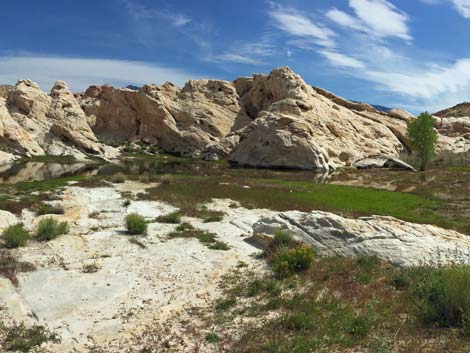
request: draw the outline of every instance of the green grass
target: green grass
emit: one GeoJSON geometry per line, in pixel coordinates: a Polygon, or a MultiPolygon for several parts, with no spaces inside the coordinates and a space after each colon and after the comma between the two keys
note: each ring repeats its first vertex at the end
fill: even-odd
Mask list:
{"type": "Polygon", "coordinates": [[[36,233],[36,239],[40,241],[49,241],[55,239],[61,235],[67,234],[69,231],[69,224],[66,222],[59,222],[52,218],[44,218],[39,222],[36,233]]]}
{"type": "MultiPolygon", "coordinates": [[[[421,317],[422,302],[416,299],[416,286],[434,287],[427,271],[437,271],[430,268],[402,269],[394,267],[373,257],[346,258],[342,257],[316,258],[315,266],[288,277],[274,277],[270,274],[257,275],[250,271],[237,269],[221,281],[222,297],[214,303],[214,318],[207,325],[220,327],[239,322],[232,330],[238,333],[230,339],[229,332],[222,332],[229,343],[227,351],[242,353],[362,352],[383,353],[399,352],[416,353],[439,353],[445,351],[456,353],[467,353],[470,342],[466,335],[466,328],[458,318],[457,325],[431,325],[421,317]],[[364,282],[357,278],[368,278],[364,282]]],[[[447,293],[461,293],[450,302],[458,303],[453,309],[445,306],[445,313],[441,312],[435,317],[445,317],[451,313],[457,314],[459,307],[469,308],[470,293],[467,276],[460,273],[448,278],[454,289],[447,293]]],[[[267,259],[271,269],[276,264],[267,259]]],[[[432,290],[424,296],[430,298],[427,294],[436,292],[432,290]]]]}
{"type": "Polygon", "coordinates": [[[22,224],[17,224],[8,227],[3,231],[2,236],[3,239],[7,248],[16,248],[21,247],[25,247],[30,238],[29,232],[26,230],[22,224]]]}
{"type": "Polygon", "coordinates": [[[199,240],[203,244],[212,250],[221,250],[225,251],[230,249],[228,244],[217,239],[217,235],[213,233],[204,230],[196,229],[188,223],[182,223],[177,227],[175,231],[170,233],[168,236],[170,239],[179,238],[194,238],[199,240]]]}
{"type": "Polygon", "coordinates": [[[451,327],[463,329],[466,335],[470,336],[470,265],[452,265],[438,268],[421,268],[417,270],[410,271],[411,278],[410,282],[413,283],[413,293],[419,312],[421,319],[426,323],[434,323],[444,327],[451,327]]]}
{"type": "Polygon", "coordinates": [[[147,231],[147,226],[148,228],[147,222],[144,217],[136,213],[133,213],[126,216],[125,221],[127,232],[132,235],[142,235],[146,233],[147,231]]]}
{"type": "Polygon", "coordinates": [[[179,211],[175,211],[165,215],[162,215],[156,218],[157,222],[161,223],[174,224],[179,224],[181,221],[181,215],[179,211]]]}
{"type": "Polygon", "coordinates": [[[321,210],[339,213],[352,216],[380,215],[389,216],[412,222],[433,224],[446,228],[455,228],[463,225],[464,220],[453,219],[440,213],[445,211],[446,202],[436,198],[413,194],[384,190],[328,184],[317,184],[309,182],[268,179],[248,179],[239,184],[236,178],[233,183],[225,184],[220,184],[220,180],[215,177],[183,176],[176,176],[171,184],[163,184],[150,191],[150,195],[142,197],[147,198],[159,199],[181,208],[210,202],[212,198],[228,198],[239,202],[243,207],[252,208],[266,208],[279,211],[296,210],[304,211],[321,210]],[[243,188],[243,184],[250,185],[250,189],[243,188]]]}

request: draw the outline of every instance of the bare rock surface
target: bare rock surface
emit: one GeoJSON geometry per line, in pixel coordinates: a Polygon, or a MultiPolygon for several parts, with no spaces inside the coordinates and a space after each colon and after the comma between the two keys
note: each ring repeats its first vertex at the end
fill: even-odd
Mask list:
{"type": "Polygon", "coordinates": [[[358,160],[353,163],[353,166],[358,169],[386,168],[391,169],[401,169],[406,170],[415,171],[415,168],[401,160],[395,157],[387,156],[372,156],[358,160]]]}
{"type": "Polygon", "coordinates": [[[273,217],[265,217],[253,226],[254,232],[272,234],[278,229],[286,229],[290,231],[303,241],[307,242],[321,254],[326,255],[359,256],[375,256],[400,266],[417,266],[421,264],[433,264],[464,260],[466,262],[470,261],[470,237],[451,230],[446,230],[430,225],[415,224],[399,220],[392,217],[376,216],[353,219],[345,218],[331,213],[316,211],[305,213],[296,211],[282,212],[273,217]]]}
{"type": "MultiPolygon", "coordinates": [[[[218,201],[219,206],[232,212],[230,216],[218,223],[203,223],[200,219],[184,218],[196,227],[216,233],[219,239],[231,246],[228,251],[211,250],[195,239],[167,239],[166,235],[175,229],[175,225],[155,223],[154,218],[175,210],[173,206],[151,201],[132,201],[129,206],[125,206],[121,191],[135,193],[142,192],[144,185],[128,182],[119,186],[88,189],[70,186],[61,197],[65,215],[53,215],[56,219],[70,221],[71,233],[47,243],[31,242],[28,246],[17,251],[19,260],[34,264],[36,270],[18,275],[18,289],[1,280],[0,285],[0,303],[5,309],[0,316],[9,315],[5,320],[25,321],[30,324],[46,325],[61,336],[61,344],[52,344],[48,347],[51,352],[88,352],[86,347],[106,345],[115,340],[126,340],[156,319],[162,322],[184,310],[186,306],[207,306],[219,295],[218,282],[227,271],[234,269],[240,261],[259,268],[263,263],[251,256],[259,250],[244,242],[242,235],[248,236],[252,225],[264,214],[275,214],[265,210],[230,209],[227,201],[218,201]],[[124,231],[124,215],[137,211],[150,222],[147,236],[135,237],[142,246],[129,241],[131,237],[124,231]],[[86,265],[91,265],[96,271],[86,271],[86,265]]],[[[27,228],[34,230],[39,220],[47,216],[33,218],[25,211],[22,218],[27,228]]]]}

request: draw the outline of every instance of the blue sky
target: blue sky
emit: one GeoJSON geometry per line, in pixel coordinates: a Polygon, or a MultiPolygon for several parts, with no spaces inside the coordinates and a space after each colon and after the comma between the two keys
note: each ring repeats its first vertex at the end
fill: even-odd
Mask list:
{"type": "Polygon", "coordinates": [[[22,1],[2,1],[0,41],[0,83],[12,83],[21,78],[32,78],[48,91],[56,79],[65,79],[75,91],[81,91],[91,84],[110,83],[121,87],[128,84],[161,83],[168,80],[180,85],[190,78],[215,78],[231,80],[239,76],[248,76],[254,73],[266,73],[275,67],[287,65],[303,76],[308,83],[325,88],[347,98],[395,107],[403,107],[415,112],[426,110],[432,111],[470,99],[470,0],[290,0],[286,1],[252,0],[171,0],[82,0],[78,1],[26,0],[22,1]]]}

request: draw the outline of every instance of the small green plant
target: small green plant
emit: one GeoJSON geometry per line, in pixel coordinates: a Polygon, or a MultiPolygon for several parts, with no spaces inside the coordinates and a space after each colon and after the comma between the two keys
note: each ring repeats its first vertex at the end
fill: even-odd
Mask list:
{"type": "Polygon", "coordinates": [[[58,337],[43,326],[36,326],[26,327],[24,323],[8,326],[0,322],[0,347],[3,347],[6,351],[27,353],[35,351],[43,344],[50,341],[58,343],[59,341],[58,337]]]}
{"type": "Polygon", "coordinates": [[[52,218],[43,218],[39,223],[37,229],[37,233],[36,238],[40,241],[47,241],[52,240],[56,238],[61,235],[67,234],[70,228],[68,222],[64,221],[59,223],[59,222],[52,218]]]}
{"type": "Polygon", "coordinates": [[[181,221],[181,215],[179,211],[176,211],[171,213],[157,217],[157,221],[161,223],[175,224],[179,224],[181,221]]]}
{"type": "Polygon", "coordinates": [[[127,199],[123,202],[123,206],[125,207],[129,207],[131,205],[131,201],[128,199],[127,199]]]}
{"type": "Polygon", "coordinates": [[[301,245],[293,248],[283,248],[278,251],[274,255],[271,260],[273,270],[276,275],[280,277],[286,277],[298,272],[300,272],[309,269],[313,263],[315,257],[315,253],[309,246],[305,245],[301,245]]]}
{"type": "Polygon", "coordinates": [[[148,225],[144,217],[136,213],[132,213],[132,214],[127,215],[125,219],[126,227],[129,234],[134,235],[142,235],[146,233],[148,225]]]}
{"type": "Polygon", "coordinates": [[[228,297],[230,298],[219,299],[216,303],[215,307],[216,311],[225,311],[235,306],[237,302],[237,299],[234,297],[228,297]]]}
{"type": "Polygon", "coordinates": [[[64,214],[64,210],[63,207],[59,206],[53,206],[49,204],[44,203],[40,203],[35,205],[32,209],[38,215],[63,214],[64,214]]]}
{"type": "Polygon", "coordinates": [[[420,162],[419,170],[424,171],[429,163],[435,155],[435,151],[437,140],[437,135],[434,129],[434,118],[427,112],[425,112],[420,114],[417,118],[408,122],[407,134],[413,149],[416,153],[420,162]]]}
{"type": "Polygon", "coordinates": [[[215,333],[211,332],[212,333],[208,333],[205,337],[205,341],[210,344],[217,343],[220,341],[220,337],[215,333]]]}
{"type": "Polygon", "coordinates": [[[22,224],[18,224],[7,227],[3,232],[2,236],[5,242],[5,246],[8,248],[16,248],[25,246],[30,238],[29,232],[26,230],[22,224]]]}
{"type": "Polygon", "coordinates": [[[415,271],[414,276],[413,291],[419,313],[423,321],[427,323],[436,323],[441,326],[446,327],[451,327],[464,328],[467,335],[470,335],[470,332],[468,323],[470,319],[470,265],[451,265],[446,267],[434,268],[423,268],[415,271]]]}
{"type": "Polygon", "coordinates": [[[112,183],[124,183],[127,179],[126,175],[122,173],[117,173],[107,178],[107,180],[111,182],[112,183]]]}
{"type": "Polygon", "coordinates": [[[184,232],[190,230],[194,230],[194,228],[191,224],[187,222],[183,222],[176,227],[176,231],[179,232],[184,232]]]}
{"type": "Polygon", "coordinates": [[[284,230],[276,230],[274,234],[274,238],[271,244],[271,249],[275,251],[277,249],[279,249],[283,247],[293,247],[299,244],[288,231],[284,230]]]}

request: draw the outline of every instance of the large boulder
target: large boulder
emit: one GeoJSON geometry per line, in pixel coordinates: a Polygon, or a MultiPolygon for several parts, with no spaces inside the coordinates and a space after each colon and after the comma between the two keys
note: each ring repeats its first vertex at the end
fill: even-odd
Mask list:
{"type": "Polygon", "coordinates": [[[20,80],[15,86],[6,93],[6,98],[0,97],[0,143],[11,154],[28,156],[49,154],[54,155],[70,154],[80,159],[86,158],[86,153],[96,154],[105,157],[109,154],[115,154],[111,149],[100,144],[96,138],[88,123],[88,119],[74,96],[63,81],[58,81],[54,86],[50,95],[43,92],[37,84],[30,80],[20,80]]]}
{"type": "Polygon", "coordinates": [[[326,91],[314,88],[306,84],[301,77],[285,67],[273,70],[268,76],[257,75],[250,81],[235,82],[242,94],[241,101],[248,116],[255,119],[251,124],[240,132],[240,144],[231,155],[231,161],[240,165],[256,167],[281,167],[320,170],[331,170],[338,166],[350,166],[353,161],[370,155],[381,154],[396,156],[405,148],[403,142],[407,124],[401,119],[397,119],[378,112],[369,105],[349,102],[326,91]]]}
{"type": "Polygon", "coordinates": [[[331,213],[315,211],[307,213],[295,211],[290,211],[261,219],[253,225],[254,232],[272,235],[277,229],[286,229],[293,233],[296,237],[309,244],[322,255],[361,256],[375,256],[399,266],[416,266],[422,264],[430,264],[445,263],[464,259],[468,260],[468,250],[470,246],[470,238],[455,231],[443,229],[430,225],[413,224],[390,217],[376,216],[353,219],[345,218],[331,213]]]}

